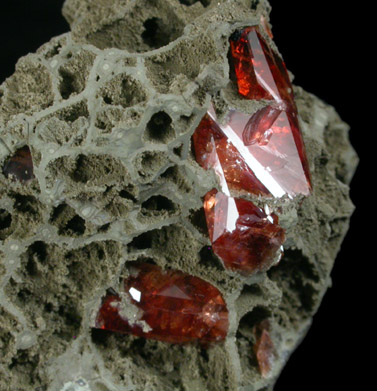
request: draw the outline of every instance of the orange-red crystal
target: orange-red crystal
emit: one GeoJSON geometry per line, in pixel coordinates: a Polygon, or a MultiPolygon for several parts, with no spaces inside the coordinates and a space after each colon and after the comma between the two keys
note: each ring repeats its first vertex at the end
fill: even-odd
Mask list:
{"type": "Polygon", "coordinates": [[[251,202],[243,199],[230,197],[216,190],[213,190],[205,195],[204,207],[209,234],[212,244],[213,250],[223,261],[226,268],[233,270],[245,275],[249,275],[261,271],[267,270],[274,262],[278,260],[278,255],[281,251],[281,246],[285,239],[284,231],[278,224],[278,218],[275,214],[268,215],[263,211],[251,202]]]}
{"type": "MultiPolygon", "coordinates": [[[[258,168],[255,162],[251,168],[259,179],[268,189],[273,196],[278,197],[287,194],[292,197],[298,194],[309,195],[311,190],[311,178],[303,140],[300,130],[296,105],[294,100],[293,89],[285,64],[279,55],[270,48],[260,33],[257,26],[252,26],[236,32],[230,37],[230,50],[231,68],[234,72],[239,94],[247,99],[256,100],[267,100],[271,103],[251,116],[232,111],[227,125],[241,138],[248,151],[266,171],[264,179],[254,171],[258,168]]],[[[240,153],[245,158],[244,154],[240,148],[240,153]]]]}
{"type": "Polygon", "coordinates": [[[245,98],[259,100],[264,99],[277,101],[294,102],[293,89],[284,63],[280,56],[271,49],[261,35],[257,26],[251,26],[235,32],[230,38],[231,62],[236,78],[239,93],[245,98]]]}
{"type": "Polygon", "coordinates": [[[141,337],[149,338],[172,343],[181,343],[197,341],[205,344],[225,339],[228,329],[228,312],[226,304],[219,290],[209,283],[197,277],[175,270],[163,270],[157,266],[145,263],[136,263],[129,277],[124,280],[124,292],[120,294],[108,294],[104,299],[96,318],[96,327],[101,329],[130,334],[141,337]],[[136,320],[126,318],[122,312],[122,307],[131,304],[140,311],[140,317],[136,320]],[[127,301],[123,296],[127,295],[127,301]]]}
{"type": "Polygon", "coordinates": [[[239,151],[215,120],[209,112],[204,117],[193,135],[193,142],[196,160],[203,168],[208,169],[213,168],[216,172],[220,182],[223,191],[227,192],[227,188],[239,191],[244,191],[258,195],[270,195],[270,192],[256,176],[239,151]]]}
{"type": "Polygon", "coordinates": [[[254,352],[256,356],[260,372],[263,377],[268,377],[274,364],[276,357],[276,352],[275,347],[270,335],[270,322],[266,319],[259,324],[255,327],[254,332],[256,338],[256,342],[254,345],[254,352]]]}

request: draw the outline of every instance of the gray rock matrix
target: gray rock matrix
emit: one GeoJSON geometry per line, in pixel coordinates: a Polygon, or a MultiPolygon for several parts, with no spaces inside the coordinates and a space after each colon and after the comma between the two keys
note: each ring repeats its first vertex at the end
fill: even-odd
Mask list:
{"type": "Polygon", "coordinates": [[[234,84],[229,80],[228,37],[238,27],[259,24],[261,15],[268,19],[270,8],[266,0],[66,0],[63,11],[72,31],[57,37],[18,61],[15,73],[0,86],[0,166],[20,147],[29,145],[33,157],[35,179],[27,183],[12,181],[0,173],[0,391],[7,391],[224,391],[254,391],[271,390],[286,361],[304,336],[326,290],[331,283],[329,275],[353,211],[348,187],[358,160],[348,141],[348,128],[330,106],[296,86],[295,93],[313,181],[313,194],[306,198],[253,201],[279,211],[281,224],[286,230],[285,254],[281,262],[267,272],[248,278],[226,271],[219,260],[206,251],[209,241],[203,217],[202,196],[217,185],[214,174],[203,170],[195,161],[191,151],[190,138],[212,100],[220,118],[229,106],[252,114],[260,103],[239,99],[234,84]],[[93,330],[93,317],[107,288],[118,289],[121,278],[127,274],[127,264],[138,259],[148,259],[163,267],[175,268],[200,277],[221,289],[230,311],[230,330],[226,341],[205,349],[195,344],[181,346],[93,330]],[[277,353],[273,367],[267,378],[261,377],[253,349],[255,341],[252,327],[265,318],[271,321],[271,336],[277,353]]]}

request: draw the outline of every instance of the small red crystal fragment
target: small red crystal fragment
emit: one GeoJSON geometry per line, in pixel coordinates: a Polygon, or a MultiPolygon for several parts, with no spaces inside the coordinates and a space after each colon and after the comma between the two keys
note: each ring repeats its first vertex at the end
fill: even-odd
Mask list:
{"type": "Polygon", "coordinates": [[[261,35],[257,26],[252,26],[235,32],[230,39],[231,60],[237,81],[239,93],[247,99],[255,99],[259,100],[263,99],[276,101],[294,105],[293,89],[284,63],[280,56],[269,47],[261,35]]]}
{"type": "Polygon", "coordinates": [[[259,325],[255,327],[254,332],[256,336],[257,340],[254,346],[254,352],[256,356],[261,374],[265,379],[269,375],[274,363],[276,355],[276,351],[272,340],[269,333],[270,325],[268,320],[263,320],[259,325]]]}
{"type": "Polygon", "coordinates": [[[25,146],[17,150],[14,154],[6,163],[3,168],[3,172],[6,177],[23,182],[25,182],[34,178],[33,169],[33,165],[31,153],[29,146],[25,146]]]}
{"type": "Polygon", "coordinates": [[[131,273],[130,277],[124,280],[124,293],[119,295],[109,292],[104,299],[96,318],[96,328],[123,333],[127,333],[142,337],[173,343],[183,343],[197,340],[204,344],[225,339],[228,329],[228,311],[224,300],[219,290],[209,283],[197,277],[175,270],[163,270],[157,266],[144,263],[137,263],[134,267],[137,273],[131,273]],[[140,318],[132,321],[124,316],[127,311],[122,312],[122,306],[133,305],[140,311],[140,318]]]}
{"type": "Polygon", "coordinates": [[[245,275],[250,275],[257,272],[266,270],[276,262],[285,238],[284,230],[278,224],[278,217],[273,214],[269,216],[251,202],[243,199],[235,198],[226,195],[214,189],[206,194],[204,205],[208,230],[214,253],[222,259],[226,268],[233,270],[245,275]]]}

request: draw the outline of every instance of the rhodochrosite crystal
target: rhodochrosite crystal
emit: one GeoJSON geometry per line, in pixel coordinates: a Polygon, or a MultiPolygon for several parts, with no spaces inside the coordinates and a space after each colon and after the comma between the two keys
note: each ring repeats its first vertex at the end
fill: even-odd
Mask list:
{"type": "Polygon", "coordinates": [[[31,153],[30,149],[26,144],[25,146],[17,150],[14,154],[6,163],[3,168],[4,175],[18,181],[25,182],[34,178],[33,169],[33,165],[31,153]]]}
{"type": "Polygon", "coordinates": [[[259,195],[279,197],[286,195],[293,197],[299,194],[309,195],[311,188],[305,150],[300,149],[304,160],[301,159],[295,140],[295,133],[301,138],[299,128],[294,126],[286,112],[270,105],[251,116],[234,110],[230,110],[224,125],[219,124],[213,109],[209,110],[200,123],[193,136],[193,141],[196,160],[204,169],[213,168],[218,175],[222,189],[236,190],[259,195]]]}
{"type": "Polygon", "coordinates": [[[257,163],[251,159],[251,168],[262,183],[268,182],[271,186],[267,186],[273,196],[280,197],[286,194],[293,196],[298,194],[309,195],[311,188],[310,174],[304,145],[299,125],[296,105],[294,99],[293,90],[286,67],[280,56],[271,49],[261,35],[257,26],[252,26],[236,32],[230,37],[230,56],[231,68],[234,72],[239,94],[247,99],[272,101],[267,106],[256,113],[251,117],[235,111],[231,113],[228,125],[232,132],[242,140],[239,151],[241,156],[244,155],[243,150],[256,159],[257,163]],[[254,170],[266,170],[259,174],[254,170]]]}
{"type": "Polygon", "coordinates": [[[268,319],[265,319],[259,324],[254,328],[254,333],[256,338],[256,342],[254,345],[254,353],[255,353],[261,375],[264,377],[268,376],[274,364],[276,357],[276,351],[272,340],[270,334],[270,323],[268,319]]]}
{"type": "Polygon", "coordinates": [[[213,109],[204,116],[193,136],[193,143],[195,152],[196,160],[203,168],[208,169],[213,168],[215,171],[220,182],[222,192],[229,193],[229,189],[233,190],[244,191],[258,195],[269,195],[270,193],[260,180],[259,181],[237,148],[226,135],[219,124],[215,120],[215,115],[213,109]]]}
{"type": "Polygon", "coordinates": [[[260,34],[258,26],[251,26],[236,32],[230,37],[231,62],[235,73],[239,94],[248,99],[262,100],[260,99],[273,100],[279,102],[293,103],[294,100],[292,86],[284,63],[280,56],[270,48],[260,34]]]}
{"type": "Polygon", "coordinates": [[[237,271],[243,274],[247,275],[266,270],[273,264],[281,250],[281,246],[285,239],[284,230],[277,225],[278,219],[276,215],[267,215],[259,208],[249,201],[243,199],[230,197],[221,192],[214,190],[206,194],[205,199],[204,206],[209,234],[212,244],[213,250],[223,261],[226,268],[237,271]]]}
{"type": "Polygon", "coordinates": [[[150,338],[173,343],[183,343],[197,340],[203,343],[221,341],[226,337],[228,329],[228,310],[219,290],[204,280],[175,270],[164,271],[157,266],[144,263],[134,265],[130,277],[124,280],[124,293],[118,295],[110,294],[105,297],[96,319],[96,327],[101,329],[124,333],[130,333],[136,336],[150,338]],[[140,316],[135,319],[130,319],[122,313],[124,308],[131,305],[140,310],[140,316]]]}

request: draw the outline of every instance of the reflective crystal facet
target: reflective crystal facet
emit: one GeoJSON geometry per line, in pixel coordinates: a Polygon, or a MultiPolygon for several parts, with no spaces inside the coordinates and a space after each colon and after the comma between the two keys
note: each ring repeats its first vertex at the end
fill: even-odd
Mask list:
{"type": "Polygon", "coordinates": [[[229,113],[227,125],[223,127],[229,140],[239,150],[239,159],[242,159],[258,180],[262,183],[272,196],[279,197],[286,195],[292,198],[298,194],[309,195],[311,188],[308,165],[301,135],[298,125],[296,112],[288,110],[284,110],[272,103],[251,116],[234,110],[229,113]],[[303,148],[296,148],[299,144],[303,148]]]}
{"type": "Polygon", "coordinates": [[[33,165],[31,153],[29,146],[25,146],[17,150],[14,154],[5,164],[3,168],[3,172],[6,177],[23,182],[25,182],[34,178],[33,169],[33,165]]]}
{"type": "Polygon", "coordinates": [[[284,231],[278,224],[278,218],[275,214],[268,215],[251,202],[243,199],[230,197],[214,189],[205,196],[204,208],[206,216],[207,225],[213,250],[223,261],[226,268],[233,270],[245,275],[250,275],[257,272],[267,270],[272,264],[278,260],[285,237],[284,231]]]}
{"type": "Polygon", "coordinates": [[[96,319],[96,328],[123,333],[129,333],[134,335],[172,343],[183,343],[197,340],[203,343],[213,342],[222,340],[226,337],[228,329],[228,310],[219,290],[209,283],[197,277],[189,275],[179,271],[171,270],[164,271],[157,266],[139,262],[135,267],[135,271],[124,282],[124,294],[109,293],[104,299],[96,319]],[[121,305],[127,305],[126,300],[140,311],[140,317],[133,321],[124,316],[121,305]]]}

